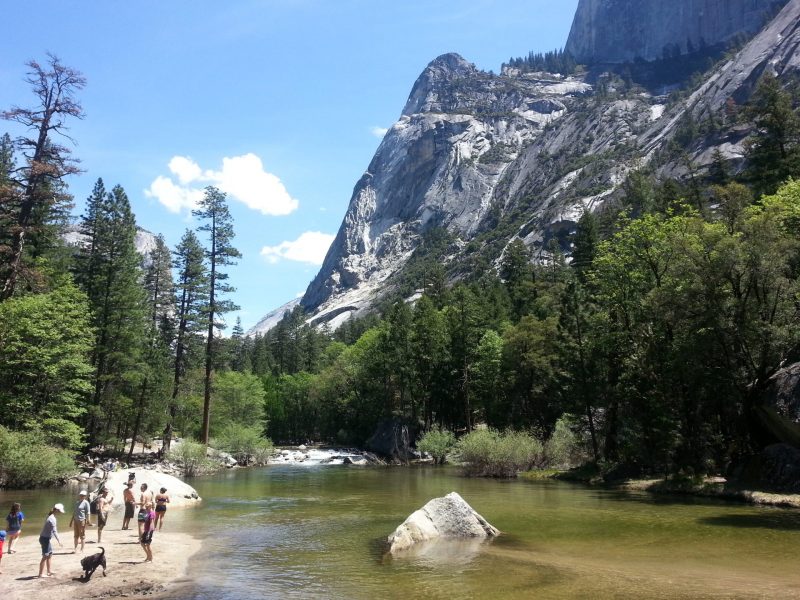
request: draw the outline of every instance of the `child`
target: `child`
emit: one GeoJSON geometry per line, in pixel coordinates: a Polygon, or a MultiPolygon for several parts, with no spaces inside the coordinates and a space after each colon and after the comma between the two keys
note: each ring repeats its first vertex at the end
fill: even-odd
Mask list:
{"type": "MultiPolygon", "coordinates": [[[[3,548],[6,536],[6,531],[4,530],[0,530],[0,563],[2,562],[3,550],[3,548]]],[[[1,574],[3,572],[1,571],[0,571],[1,574]]]]}
{"type": "Polygon", "coordinates": [[[13,543],[18,539],[21,532],[22,523],[24,522],[25,518],[19,503],[13,503],[9,514],[7,515],[6,520],[8,525],[7,530],[7,537],[8,543],[7,554],[15,553],[12,549],[13,543]]]}
{"type": "Polygon", "coordinates": [[[144,562],[152,562],[153,558],[152,552],[150,548],[155,527],[155,513],[153,510],[153,503],[148,501],[144,506],[143,534],[141,535],[140,540],[141,545],[146,554],[146,558],[144,562]]]}

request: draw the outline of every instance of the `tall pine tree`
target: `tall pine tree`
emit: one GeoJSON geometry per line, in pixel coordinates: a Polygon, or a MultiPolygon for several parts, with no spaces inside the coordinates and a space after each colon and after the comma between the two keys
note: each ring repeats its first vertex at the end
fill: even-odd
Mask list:
{"type": "Polygon", "coordinates": [[[214,341],[214,332],[225,325],[218,319],[223,315],[238,308],[232,301],[224,299],[224,294],[234,291],[234,288],[227,284],[228,274],[220,269],[233,264],[242,254],[230,243],[234,236],[232,217],[228,209],[225,193],[212,186],[205,188],[205,194],[197,210],[193,211],[193,215],[206,221],[198,230],[209,233],[209,246],[206,252],[209,266],[209,275],[207,317],[207,332],[205,362],[203,420],[201,435],[202,443],[207,444],[209,439],[210,413],[212,386],[212,373],[217,347],[214,341]]]}

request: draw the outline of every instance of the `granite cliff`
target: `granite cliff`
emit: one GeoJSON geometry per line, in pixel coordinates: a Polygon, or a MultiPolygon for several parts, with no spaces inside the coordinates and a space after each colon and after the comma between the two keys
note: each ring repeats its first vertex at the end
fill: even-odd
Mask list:
{"type": "Polygon", "coordinates": [[[784,4],[787,0],[675,0],[667,2],[660,0],[580,0],[566,48],[579,62],[586,64],[609,63],[622,63],[641,59],[649,61],[677,54],[685,54],[706,47],[724,44],[739,36],[756,32],[764,25],[765,20],[784,4]]]}
{"type": "MultiPolygon", "coordinates": [[[[348,318],[369,312],[386,293],[413,295],[404,276],[427,232],[447,231],[447,246],[438,258],[450,279],[485,265],[497,265],[510,241],[521,238],[539,259],[546,259],[548,242],[553,238],[569,253],[569,237],[583,210],[597,210],[616,197],[630,172],[648,164],[659,175],[681,178],[687,176],[686,157],[700,172],[709,165],[717,148],[734,168],[740,167],[749,130],[738,126],[694,137],[677,157],[669,150],[686,119],[705,120],[709,114],[721,115],[731,98],[738,104],[745,102],[766,69],[784,78],[800,71],[800,0],[791,0],[730,59],[719,62],[704,74],[703,81],[678,99],[669,99],[653,89],[625,86],[619,76],[591,69],[572,76],[504,69],[503,74],[484,73],[457,54],[446,54],[432,61],[417,79],[398,121],[389,129],[364,175],[357,183],[339,231],[319,271],[300,302],[313,323],[336,326],[348,318]]],[[[679,21],[702,5],[737,5],[735,24],[766,13],[773,3],[756,0],[721,2],[685,0],[660,4],[684,11],[660,13],[666,21],[679,21]]],[[[569,43],[576,44],[586,13],[621,4],[654,7],[658,2],[581,1],[569,43]]],[[[698,36],[710,28],[719,33],[708,40],[719,40],[738,27],[699,25],[698,36]]],[[[681,37],[685,41],[685,30],[675,26],[681,37]]]]}

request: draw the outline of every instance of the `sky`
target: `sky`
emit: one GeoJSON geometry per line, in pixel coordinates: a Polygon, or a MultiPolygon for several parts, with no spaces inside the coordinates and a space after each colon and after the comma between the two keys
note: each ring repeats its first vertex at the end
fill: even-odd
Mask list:
{"type": "MultiPolygon", "coordinates": [[[[119,183],[127,191],[139,226],[164,237],[173,248],[186,229],[199,226],[190,210],[206,185],[213,185],[227,193],[236,235],[234,243],[244,257],[228,271],[235,291],[230,297],[242,308],[226,318],[231,325],[239,316],[246,330],[265,314],[300,295],[314,277],[346,211],[354,185],[366,169],[386,130],[398,119],[415,80],[430,61],[446,52],[457,52],[483,70],[499,71],[501,63],[513,57],[564,46],[578,0],[403,0],[156,0],[87,2],[78,0],[0,0],[6,24],[0,50],[0,110],[34,103],[24,79],[28,60],[44,61],[48,51],[85,75],[89,84],[79,94],[86,118],[72,123],[73,152],[84,172],[67,181],[79,215],[95,181],[101,176],[108,189],[119,183]]],[[[21,133],[9,123],[0,121],[0,132],[21,133]]]]}

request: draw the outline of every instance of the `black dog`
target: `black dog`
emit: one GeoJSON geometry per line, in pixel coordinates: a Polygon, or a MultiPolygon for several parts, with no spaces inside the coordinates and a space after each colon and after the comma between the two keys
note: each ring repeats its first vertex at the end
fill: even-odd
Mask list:
{"type": "Polygon", "coordinates": [[[98,548],[103,551],[81,559],[81,566],[84,571],[84,580],[88,582],[97,568],[102,567],[103,569],[103,576],[106,576],[106,562],[105,551],[103,547],[98,548]]]}

